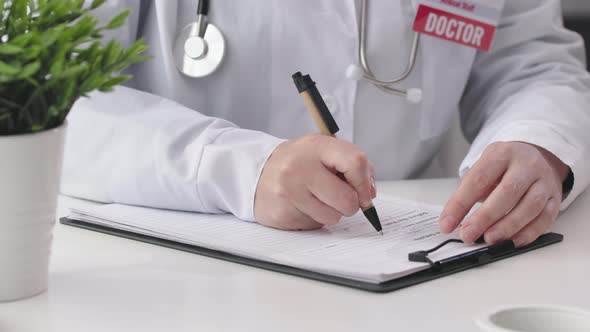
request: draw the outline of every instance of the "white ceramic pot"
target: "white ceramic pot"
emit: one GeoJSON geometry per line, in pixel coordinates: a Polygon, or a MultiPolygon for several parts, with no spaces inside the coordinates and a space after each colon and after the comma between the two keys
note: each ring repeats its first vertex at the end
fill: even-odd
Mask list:
{"type": "Polygon", "coordinates": [[[481,330],[487,332],[554,332],[558,331],[577,332],[585,332],[590,331],[590,312],[581,309],[561,306],[531,305],[516,305],[497,308],[483,314],[476,318],[476,323],[481,330]]]}
{"type": "Polygon", "coordinates": [[[0,302],[27,298],[41,293],[47,289],[49,260],[52,240],[52,232],[55,221],[61,173],[66,126],[65,124],[58,128],[34,134],[7,136],[0,136],[0,302]]]}

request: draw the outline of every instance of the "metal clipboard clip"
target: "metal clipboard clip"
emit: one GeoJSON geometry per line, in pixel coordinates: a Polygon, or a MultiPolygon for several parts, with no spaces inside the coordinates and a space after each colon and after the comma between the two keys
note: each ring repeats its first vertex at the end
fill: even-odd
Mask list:
{"type": "MultiPolygon", "coordinates": [[[[516,248],[512,240],[503,241],[492,245],[454,256],[435,262],[430,259],[428,255],[440,249],[450,243],[465,243],[461,240],[457,239],[450,239],[431,249],[413,252],[408,254],[408,259],[412,262],[429,263],[429,264],[433,270],[440,270],[447,266],[457,263],[462,263],[471,262],[475,264],[485,264],[494,258],[514,251],[516,248]]],[[[483,238],[481,238],[475,243],[484,243],[483,238]]]]}

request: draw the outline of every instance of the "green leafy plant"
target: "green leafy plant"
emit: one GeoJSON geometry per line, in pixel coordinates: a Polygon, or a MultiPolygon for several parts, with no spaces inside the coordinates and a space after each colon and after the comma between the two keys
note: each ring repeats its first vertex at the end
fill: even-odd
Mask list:
{"type": "Polygon", "coordinates": [[[99,26],[99,21],[89,12],[104,4],[106,0],[95,0],[88,4],[86,0],[0,0],[0,135],[11,135],[37,132],[60,126],[65,120],[75,101],[93,91],[110,91],[116,86],[128,80],[131,76],[120,74],[122,70],[133,64],[148,59],[143,54],[147,48],[141,39],[126,49],[118,42],[112,40],[106,44],[102,42],[102,33],[106,30],[117,29],[125,23],[130,12],[127,10],[115,16],[105,26],[99,26]]]}

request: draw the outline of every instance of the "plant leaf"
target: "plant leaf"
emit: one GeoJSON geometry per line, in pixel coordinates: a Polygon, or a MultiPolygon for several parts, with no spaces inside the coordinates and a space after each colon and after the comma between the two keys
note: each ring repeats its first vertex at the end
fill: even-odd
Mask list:
{"type": "Polygon", "coordinates": [[[122,47],[120,43],[113,40],[111,41],[113,46],[105,48],[105,53],[103,61],[103,68],[106,70],[112,70],[111,66],[117,62],[121,55],[122,51],[122,47]]]}
{"type": "Polygon", "coordinates": [[[23,59],[28,60],[30,60],[29,61],[37,58],[41,52],[42,48],[40,46],[36,45],[30,47],[28,47],[23,55],[23,59]]]}
{"type": "Polygon", "coordinates": [[[72,106],[77,99],[96,90],[108,91],[128,80],[130,76],[118,74],[131,65],[148,58],[142,55],[147,48],[141,39],[128,48],[116,41],[108,42],[103,40],[102,34],[105,30],[116,29],[124,25],[130,14],[129,10],[122,12],[115,16],[104,26],[99,26],[99,21],[93,16],[91,11],[109,2],[105,0],[0,0],[0,135],[35,132],[58,126],[63,122],[72,106]]]}
{"type": "Polygon", "coordinates": [[[93,0],[92,5],[91,3],[90,9],[95,9],[103,5],[106,1],[107,0],[93,0]]]}
{"type": "Polygon", "coordinates": [[[127,19],[131,12],[129,9],[128,9],[124,11],[115,16],[106,26],[105,28],[110,30],[119,28],[120,27],[124,25],[127,19]]]}
{"type": "Polygon", "coordinates": [[[4,43],[0,44],[0,55],[15,55],[23,52],[24,50],[23,48],[15,45],[12,45],[7,43],[4,43]]]}
{"type": "Polygon", "coordinates": [[[10,65],[0,60],[0,74],[11,75],[15,75],[19,73],[20,69],[20,68],[10,65]]]}
{"type": "Polygon", "coordinates": [[[19,78],[28,78],[32,76],[37,73],[40,69],[41,68],[41,64],[39,61],[35,61],[35,62],[25,65],[18,75],[19,78]]]}
{"type": "Polygon", "coordinates": [[[88,65],[86,63],[82,63],[82,64],[75,65],[66,69],[55,74],[54,79],[59,80],[70,79],[75,76],[77,76],[81,74],[88,69],[88,65]]]}
{"type": "Polygon", "coordinates": [[[11,40],[10,39],[10,43],[14,46],[21,47],[21,48],[26,46],[34,37],[38,35],[38,33],[36,32],[31,32],[17,36],[11,40]]]}
{"type": "Polygon", "coordinates": [[[123,83],[127,81],[132,78],[130,75],[121,75],[116,77],[115,77],[105,82],[100,86],[99,90],[104,92],[105,91],[111,91],[114,87],[123,83]]]}
{"type": "Polygon", "coordinates": [[[0,121],[2,121],[11,117],[11,113],[0,113],[0,121]]]}
{"type": "Polygon", "coordinates": [[[85,0],[75,0],[73,4],[71,5],[75,8],[79,10],[83,7],[85,0]]]}
{"type": "Polygon", "coordinates": [[[45,48],[49,47],[54,44],[61,35],[63,35],[64,28],[63,26],[60,26],[49,29],[42,34],[42,38],[41,46],[45,48]]]}

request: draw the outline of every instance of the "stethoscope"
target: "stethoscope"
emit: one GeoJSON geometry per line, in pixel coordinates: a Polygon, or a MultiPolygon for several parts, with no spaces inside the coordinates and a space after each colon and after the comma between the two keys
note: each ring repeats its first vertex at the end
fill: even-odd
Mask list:
{"type": "Polygon", "coordinates": [[[194,78],[200,78],[208,76],[217,70],[223,61],[226,50],[226,44],[222,32],[214,25],[208,22],[209,0],[199,0],[197,7],[197,21],[186,25],[177,36],[174,46],[173,53],[176,66],[180,72],[187,76],[194,78]]]}
{"type": "MultiPolygon", "coordinates": [[[[223,61],[226,50],[225,40],[219,28],[208,22],[209,0],[199,0],[197,8],[197,20],[183,28],[177,37],[174,46],[174,60],[179,71],[188,77],[201,78],[210,75],[217,70],[223,61]]],[[[417,88],[406,89],[399,84],[412,73],[415,66],[420,42],[420,34],[414,31],[412,45],[405,70],[399,77],[386,81],[378,79],[373,73],[368,62],[366,54],[367,32],[367,15],[368,0],[361,0],[361,17],[358,29],[359,39],[358,55],[360,64],[351,64],[346,71],[346,76],[353,80],[363,80],[371,83],[384,92],[403,97],[411,103],[420,103],[422,99],[422,90],[417,88]]]]}

